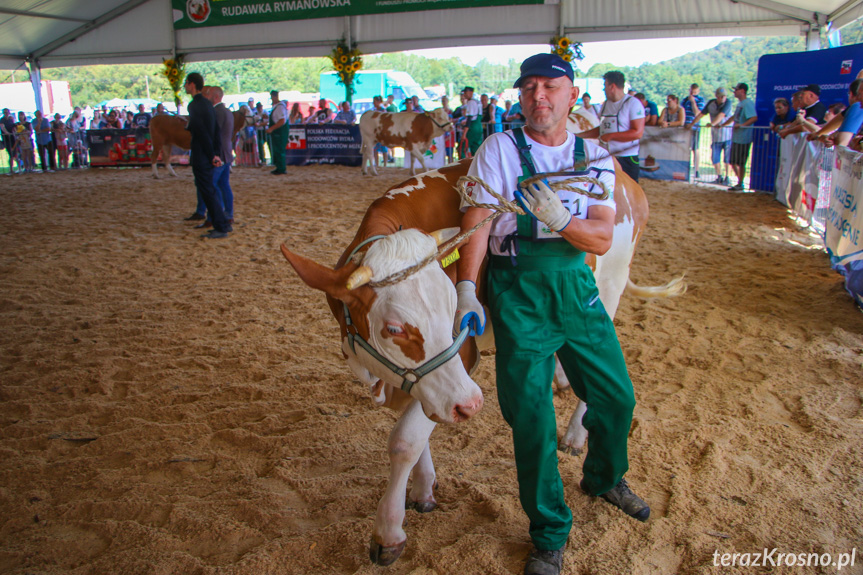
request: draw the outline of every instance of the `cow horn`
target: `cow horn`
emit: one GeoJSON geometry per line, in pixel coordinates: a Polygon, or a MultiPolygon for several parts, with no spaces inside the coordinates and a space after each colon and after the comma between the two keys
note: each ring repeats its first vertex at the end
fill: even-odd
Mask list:
{"type": "Polygon", "coordinates": [[[347,281],[346,287],[349,291],[366,284],[372,279],[374,272],[370,267],[364,265],[357,268],[349,277],[347,281]]]}
{"type": "Polygon", "coordinates": [[[440,246],[455,237],[461,231],[459,227],[453,227],[449,228],[445,228],[433,231],[430,234],[435,240],[438,246],[440,246]]]}

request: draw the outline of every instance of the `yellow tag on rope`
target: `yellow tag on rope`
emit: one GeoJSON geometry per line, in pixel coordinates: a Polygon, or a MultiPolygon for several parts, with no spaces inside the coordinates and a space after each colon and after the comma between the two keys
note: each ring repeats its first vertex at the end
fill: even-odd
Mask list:
{"type": "Polygon", "coordinates": [[[457,249],[454,249],[449,255],[442,259],[440,261],[442,268],[445,268],[459,259],[460,255],[457,249]]]}

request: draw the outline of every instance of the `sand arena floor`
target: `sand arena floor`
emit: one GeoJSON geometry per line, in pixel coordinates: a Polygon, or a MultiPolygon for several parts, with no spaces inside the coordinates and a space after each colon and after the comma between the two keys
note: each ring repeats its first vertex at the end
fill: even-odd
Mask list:
{"type": "MultiPolygon", "coordinates": [[[[147,169],[34,174],[0,180],[4,216],[0,228],[0,574],[242,575],[287,574],[519,574],[529,547],[526,518],[519,506],[510,435],[498,411],[492,357],[485,357],[476,379],[486,395],[485,410],[466,424],[438,427],[432,437],[440,507],[430,514],[407,513],[408,548],[389,570],[370,566],[366,551],[376,507],[387,481],[386,439],[396,417],[391,411],[372,408],[366,387],[356,382],[340,355],[336,329],[322,294],[304,286],[278,251],[279,243],[331,266],[348,243],[369,203],[408,172],[392,168],[376,179],[346,167],[306,167],[278,179],[256,169],[237,169],[232,179],[237,200],[235,232],[227,241],[204,241],[184,218],[195,207],[191,173],[154,182],[147,169]]],[[[578,491],[582,459],[561,455],[560,465],[575,523],[565,561],[566,574],[766,572],[762,569],[715,569],[712,554],[778,548],[780,552],[857,553],[857,564],[842,573],[863,573],[863,389],[863,321],[816,240],[795,226],[782,206],[766,196],[647,181],[652,218],[633,265],[632,278],[640,284],[660,284],[685,271],[690,291],[679,299],[646,301],[624,296],[615,320],[638,396],[630,444],[630,483],[653,505],[651,520],[642,525],[578,491]]],[[[561,432],[575,402],[570,394],[555,398],[561,432]]],[[[834,568],[780,568],[775,573],[834,573],[834,568]]]]}

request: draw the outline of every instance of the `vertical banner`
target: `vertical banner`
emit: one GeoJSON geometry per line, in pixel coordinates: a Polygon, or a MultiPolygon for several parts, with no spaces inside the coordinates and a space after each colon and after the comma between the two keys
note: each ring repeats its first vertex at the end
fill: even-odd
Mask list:
{"type": "Polygon", "coordinates": [[[775,183],[775,199],[786,206],[788,206],[788,197],[790,193],[790,186],[791,170],[794,146],[794,137],[788,137],[783,139],[779,138],[779,157],[775,183]]]}
{"type": "Polygon", "coordinates": [[[835,149],[831,188],[830,202],[825,223],[825,244],[831,259],[832,267],[845,276],[845,288],[859,307],[863,309],[863,181],[863,155],[842,147],[835,149]]]}
{"type": "Polygon", "coordinates": [[[819,193],[821,166],[821,144],[807,141],[805,137],[799,134],[787,136],[790,150],[786,157],[788,162],[781,165],[787,169],[787,180],[784,184],[783,196],[779,198],[779,190],[776,198],[791,209],[797,215],[811,225],[819,193]]]}
{"type": "Polygon", "coordinates": [[[829,209],[825,223],[825,243],[832,257],[843,263],[853,260],[863,260],[863,182],[863,154],[854,152],[844,147],[835,149],[835,158],[832,174],[832,180],[829,209]]]}
{"type": "Polygon", "coordinates": [[[663,128],[652,126],[646,126],[642,138],[639,143],[640,176],[651,179],[689,181],[691,138],[692,131],[679,128],[663,128]]]}

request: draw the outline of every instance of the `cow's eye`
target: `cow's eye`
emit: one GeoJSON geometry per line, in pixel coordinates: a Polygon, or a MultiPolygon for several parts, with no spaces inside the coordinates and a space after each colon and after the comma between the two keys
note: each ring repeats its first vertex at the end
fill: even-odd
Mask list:
{"type": "Polygon", "coordinates": [[[386,328],[389,333],[393,335],[403,335],[404,331],[403,327],[399,324],[387,323],[386,328]]]}

